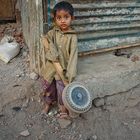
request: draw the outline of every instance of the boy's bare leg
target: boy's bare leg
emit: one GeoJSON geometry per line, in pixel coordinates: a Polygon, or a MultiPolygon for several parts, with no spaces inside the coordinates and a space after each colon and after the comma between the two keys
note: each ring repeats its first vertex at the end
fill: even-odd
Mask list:
{"type": "Polygon", "coordinates": [[[49,93],[43,93],[43,95],[42,99],[44,103],[44,107],[45,106],[43,110],[42,111],[43,115],[44,113],[47,114],[49,112],[51,104],[51,102],[49,103],[48,101],[47,104],[45,100],[44,102],[44,98],[47,96],[49,96],[49,93]]]}

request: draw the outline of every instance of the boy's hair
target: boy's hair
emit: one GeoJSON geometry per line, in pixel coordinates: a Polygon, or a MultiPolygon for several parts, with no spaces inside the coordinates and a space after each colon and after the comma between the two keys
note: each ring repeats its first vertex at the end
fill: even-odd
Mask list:
{"type": "Polygon", "coordinates": [[[69,12],[70,15],[73,16],[74,10],[73,6],[68,2],[64,1],[62,1],[60,2],[55,5],[53,9],[53,13],[54,17],[56,16],[56,12],[60,10],[64,10],[68,12],[69,12]]]}

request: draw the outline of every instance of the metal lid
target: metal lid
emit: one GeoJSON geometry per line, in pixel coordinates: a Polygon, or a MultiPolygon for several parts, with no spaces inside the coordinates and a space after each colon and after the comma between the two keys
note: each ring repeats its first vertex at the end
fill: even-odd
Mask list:
{"type": "Polygon", "coordinates": [[[82,83],[78,82],[73,82],[71,83],[67,86],[65,88],[63,92],[62,97],[64,104],[69,109],[77,113],[83,113],[87,111],[91,108],[92,104],[91,96],[88,90],[87,89],[82,83]]]}

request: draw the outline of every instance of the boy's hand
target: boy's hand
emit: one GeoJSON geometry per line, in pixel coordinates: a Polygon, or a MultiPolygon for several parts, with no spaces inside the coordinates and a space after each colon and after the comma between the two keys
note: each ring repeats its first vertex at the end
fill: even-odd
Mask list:
{"type": "Polygon", "coordinates": [[[66,80],[62,82],[64,83],[65,87],[66,86],[70,83],[66,80]]]}

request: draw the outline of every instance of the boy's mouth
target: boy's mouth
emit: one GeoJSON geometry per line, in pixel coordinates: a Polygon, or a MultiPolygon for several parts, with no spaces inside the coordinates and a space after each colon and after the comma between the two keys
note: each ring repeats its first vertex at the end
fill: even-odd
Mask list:
{"type": "Polygon", "coordinates": [[[61,27],[67,27],[67,25],[65,24],[61,24],[61,27]]]}

